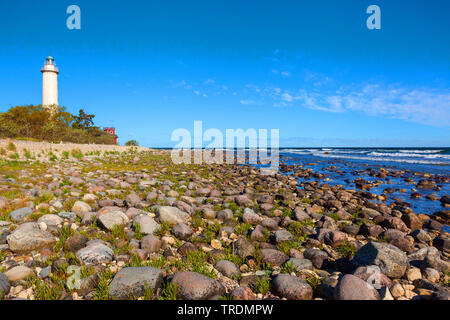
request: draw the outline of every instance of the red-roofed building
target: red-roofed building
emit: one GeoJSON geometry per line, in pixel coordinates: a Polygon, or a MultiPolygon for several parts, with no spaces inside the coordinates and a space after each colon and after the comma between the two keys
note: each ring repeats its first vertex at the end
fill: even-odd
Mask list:
{"type": "Polygon", "coordinates": [[[114,127],[107,127],[103,128],[103,131],[108,134],[116,136],[114,138],[115,145],[116,143],[117,145],[117,140],[118,138],[116,134],[115,129],[114,127]]]}

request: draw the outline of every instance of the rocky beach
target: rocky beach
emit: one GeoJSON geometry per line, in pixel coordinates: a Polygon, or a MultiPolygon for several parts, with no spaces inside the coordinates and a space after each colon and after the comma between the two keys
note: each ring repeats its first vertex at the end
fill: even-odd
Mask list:
{"type": "Polygon", "coordinates": [[[264,175],[253,165],[172,164],[169,150],[154,150],[146,148],[93,145],[57,144],[2,139],[0,146],[0,293],[1,299],[62,300],[110,300],[128,299],[151,300],[201,300],[212,299],[237,300],[450,300],[450,236],[447,231],[450,219],[450,195],[443,193],[450,182],[450,176],[378,166],[366,166],[365,170],[349,170],[348,185],[333,183],[339,160],[327,159],[326,164],[304,162],[281,155],[279,172],[264,175]],[[415,208],[407,200],[420,196],[439,209],[428,212],[414,212],[415,208]],[[392,187],[375,194],[373,190],[382,184],[397,182],[410,185],[410,189],[392,187]]]}

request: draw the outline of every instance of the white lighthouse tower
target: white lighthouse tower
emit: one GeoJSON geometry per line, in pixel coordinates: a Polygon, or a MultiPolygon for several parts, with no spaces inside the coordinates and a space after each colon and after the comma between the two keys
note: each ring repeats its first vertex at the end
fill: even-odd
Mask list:
{"type": "Polygon", "coordinates": [[[54,57],[48,56],[43,67],[41,71],[43,75],[42,99],[42,103],[43,107],[49,108],[53,111],[56,111],[58,106],[58,83],[57,79],[59,71],[55,64],[54,57]]]}

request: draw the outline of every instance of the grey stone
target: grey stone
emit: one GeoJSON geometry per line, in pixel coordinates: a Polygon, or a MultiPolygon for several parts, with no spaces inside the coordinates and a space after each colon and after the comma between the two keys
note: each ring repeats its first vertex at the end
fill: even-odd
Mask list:
{"type": "Polygon", "coordinates": [[[59,216],[64,219],[69,219],[67,220],[75,221],[75,220],[77,216],[75,213],[71,212],[59,212],[58,215],[59,216]]]}
{"type": "Polygon", "coordinates": [[[147,235],[152,234],[160,229],[160,225],[151,217],[147,215],[141,214],[142,215],[137,215],[133,220],[133,225],[135,229],[137,224],[141,225],[140,226],[140,232],[147,235]]]}
{"type": "Polygon", "coordinates": [[[195,272],[179,272],[172,278],[172,283],[177,286],[177,298],[185,300],[205,300],[210,299],[216,296],[223,295],[225,292],[225,288],[216,280],[195,272]]]}
{"type": "Polygon", "coordinates": [[[350,274],[345,274],[341,279],[338,284],[335,288],[334,295],[335,300],[380,300],[380,296],[376,289],[369,283],[355,276],[350,274]]]}
{"type": "Polygon", "coordinates": [[[5,244],[6,244],[6,240],[8,235],[11,233],[9,229],[7,228],[1,228],[0,226],[0,245],[5,244]]]}
{"type": "Polygon", "coordinates": [[[449,301],[450,299],[450,292],[448,291],[437,291],[439,292],[434,292],[432,295],[432,300],[438,300],[449,301]]]}
{"type": "Polygon", "coordinates": [[[21,225],[17,228],[8,236],[7,235],[7,240],[10,250],[17,253],[29,252],[30,251],[53,247],[57,239],[50,233],[46,231],[41,230],[36,223],[29,222],[31,223],[25,223],[21,225]]]}
{"type": "Polygon", "coordinates": [[[286,241],[290,241],[294,240],[294,236],[288,231],[284,229],[273,232],[275,241],[277,244],[286,241]]]}
{"type": "Polygon", "coordinates": [[[178,223],[187,223],[190,217],[189,213],[184,212],[179,209],[175,207],[166,206],[162,206],[158,209],[157,216],[159,218],[160,222],[166,222],[172,225],[176,225],[178,223]]]}
{"type": "Polygon", "coordinates": [[[71,210],[71,212],[75,213],[76,215],[81,217],[87,212],[91,212],[92,210],[92,209],[88,203],[81,201],[76,201],[73,206],[71,210]]]}
{"type": "Polygon", "coordinates": [[[111,211],[104,214],[101,214],[97,219],[98,222],[100,227],[102,227],[107,230],[111,231],[114,227],[115,226],[119,225],[120,226],[127,224],[129,221],[128,217],[121,211],[111,211]]]}
{"type": "Polygon", "coordinates": [[[268,232],[265,234],[266,229],[260,225],[257,225],[253,230],[252,232],[251,230],[250,239],[253,241],[260,241],[262,242],[267,240],[266,237],[266,235],[268,232]]]}
{"type": "Polygon", "coordinates": [[[273,266],[278,266],[282,264],[287,261],[290,258],[282,252],[274,249],[262,249],[261,251],[262,261],[270,264],[273,266]]]}
{"type": "Polygon", "coordinates": [[[216,216],[218,220],[219,219],[224,221],[231,220],[233,217],[233,212],[229,209],[226,209],[219,211],[216,216]]]}
{"type": "Polygon", "coordinates": [[[256,225],[262,222],[262,218],[251,209],[249,208],[245,208],[244,211],[242,218],[243,222],[248,223],[252,225],[256,225]]]}
{"type": "Polygon", "coordinates": [[[94,212],[86,212],[83,216],[82,220],[82,224],[84,225],[88,225],[92,224],[95,220],[96,216],[96,213],[94,212]]]}
{"type": "Polygon", "coordinates": [[[296,271],[299,271],[307,269],[308,270],[313,270],[313,265],[311,261],[307,259],[295,258],[290,258],[286,263],[292,264],[292,265],[296,271]]]}
{"type": "Polygon", "coordinates": [[[0,298],[2,298],[8,294],[10,290],[10,283],[7,276],[2,273],[0,273],[0,298]]]}
{"type": "Polygon", "coordinates": [[[163,277],[163,271],[160,269],[152,267],[128,267],[120,270],[114,277],[111,283],[109,291],[109,296],[114,299],[130,299],[134,297],[140,297],[144,295],[147,290],[155,292],[160,287],[163,277]]]}
{"type": "Polygon", "coordinates": [[[189,238],[193,234],[193,230],[190,228],[184,223],[178,223],[172,230],[174,234],[178,239],[185,240],[189,238]]]}
{"type": "Polygon", "coordinates": [[[90,240],[85,248],[79,250],[76,255],[84,263],[90,265],[94,265],[103,263],[107,263],[111,262],[114,256],[113,250],[108,247],[101,242],[90,240]]]}
{"type": "Polygon", "coordinates": [[[304,257],[312,262],[314,266],[315,267],[319,269],[324,265],[324,262],[328,260],[328,254],[324,251],[314,248],[307,248],[303,253],[304,257]]]}
{"type": "Polygon", "coordinates": [[[128,207],[134,207],[138,206],[141,202],[141,200],[140,198],[137,194],[133,193],[132,193],[127,195],[125,200],[127,204],[128,207]]]}
{"type": "Polygon", "coordinates": [[[296,207],[298,208],[295,208],[294,212],[296,220],[301,221],[303,221],[311,219],[311,217],[300,207],[296,207]]]}
{"type": "Polygon", "coordinates": [[[450,269],[450,262],[446,261],[442,259],[440,253],[437,248],[433,247],[429,247],[426,255],[424,259],[424,265],[425,267],[429,267],[441,272],[449,271],[450,269]]]}
{"type": "Polygon", "coordinates": [[[418,241],[425,242],[423,243],[428,243],[432,240],[431,238],[425,230],[421,229],[418,229],[411,232],[411,236],[412,236],[418,241]]]}
{"type": "Polygon", "coordinates": [[[278,230],[279,228],[278,223],[275,219],[269,218],[264,218],[261,223],[261,225],[265,227],[270,230],[278,230]]]}
{"type": "Polygon", "coordinates": [[[206,219],[215,219],[216,217],[216,212],[211,208],[203,208],[202,210],[203,214],[203,218],[206,219]]]}
{"type": "Polygon", "coordinates": [[[161,246],[161,241],[156,237],[152,235],[146,235],[141,241],[141,248],[145,250],[149,253],[157,252],[160,250],[161,246]]]}
{"type": "Polygon", "coordinates": [[[44,268],[39,272],[39,276],[43,278],[45,278],[49,276],[51,272],[51,266],[48,266],[44,268]]]}
{"type": "Polygon", "coordinates": [[[62,218],[55,214],[45,214],[38,219],[37,222],[39,224],[43,222],[47,227],[47,231],[48,231],[53,234],[58,234],[60,229],[61,229],[64,221],[62,218]]]}
{"type": "Polygon", "coordinates": [[[85,236],[80,234],[76,234],[68,238],[64,244],[65,249],[71,252],[75,252],[83,248],[88,241],[88,238],[85,236]]]}
{"type": "Polygon", "coordinates": [[[358,250],[353,259],[358,265],[376,265],[380,268],[382,273],[391,278],[401,278],[405,273],[408,266],[408,259],[405,253],[396,247],[390,244],[374,242],[369,242],[358,250]]]}
{"type": "Polygon", "coordinates": [[[300,278],[293,276],[285,274],[279,274],[273,279],[272,284],[272,289],[275,294],[283,298],[290,300],[311,300],[313,295],[313,291],[311,286],[304,280],[300,278]]]}
{"type": "Polygon", "coordinates": [[[25,266],[19,265],[21,266],[16,266],[10,269],[3,274],[7,276],[7,277],[10,282],[12,282],[20,280],[24,280],[28,277],[34,274],[33,270],[25,266]]]}
{"type": "Polygon", "coordinates": [[[255,249],[255,247],[246,239],[242,237],[233,243],[234,250],[236,254],[242,258],[247,258],[245,257],[253,256],[255,249]]]}
{"type": "Polygon", "coordinates": [[[226,260],[220,260],[215,264],[215,268],[220,272],[227,277],[231,278],[232,276],[236,276],[240,274],[240,271],[238,267],[233,262],[226,260]]]}
{"type": "Polygon", "coordinates": [[[27,217],[32,214],[32,209],[29,207],[25,207],[12,211],[9,215],[11,220],[12,220],[15,222],[20,222],[24,220],[27,217]]]}
{"type": "Polygon", "coordinates": [[[391,287],[393,283],[392,282],[387,276],[383,274],[378,266],[372,265],[374,266],[361,266],[354,270],[353,275],[365,281],[370,281],[370,283],[376,288],[374,289],[379,289],[384,286],[389,287],[391,287]]]}

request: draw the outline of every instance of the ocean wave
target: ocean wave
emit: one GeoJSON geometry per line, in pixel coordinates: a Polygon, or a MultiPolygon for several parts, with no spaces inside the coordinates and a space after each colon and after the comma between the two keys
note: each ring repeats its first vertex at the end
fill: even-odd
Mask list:
{"type": "Polygon", "coordinates": [[[361,156],[341,155],[334,155],[322,153],[318,153],[314,155],[319,157],[336,158],[349,159],[364,160],[381,161],[400,162],[402,163],[421,164],[446,165],[450,164],[448,162],[436,161],[425,160],[411,159],[401,159],[386,157],[365,157],[361,156]]]}
{"type": "Polygon", "coordinates": [[[348,150],[342,149],[344,150],[338,149],[334,150],[328,152],[330,153],[343,154],[366,154],[370,152],[370,150],[348,150]]]}
{"type": "Polygon", "coordinates": [[[435,154],[415,153],[408,153],[404,152],[392,153],[370,152],[372,153],[368,153],[368,156],[385,157],[414,157],[418,158],[435,159],[440,159],[438,158],[445,159],[450,159],[450,155],[435,154]]]}
{"type": "Polygon", "coordinates": [[[439,153],[445,150],[400,150],[397,152],[404,153],[413,153],[426,154],[435,153],[439,153]]]}

